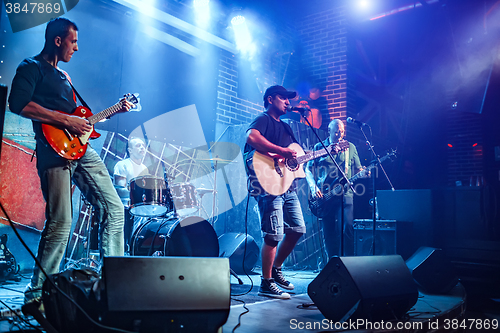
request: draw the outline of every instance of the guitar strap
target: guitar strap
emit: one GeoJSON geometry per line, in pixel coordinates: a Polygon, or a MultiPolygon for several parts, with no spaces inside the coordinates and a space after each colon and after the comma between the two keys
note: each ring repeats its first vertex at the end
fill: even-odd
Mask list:
{"type": "Polygon", "coordinates": [[[60,71],[67,79],[67,80],[75,94],[78,98],[84,107],[85,107],[90,110],[91,110],[87,103],[86,103],[80,95],[72,84],[70,79],[68,75],[64,71],[60,71]]]}
{"type": "Polygon", "coordinates": [[[346,177],[348,176],[349,164],[349,149],[348,147],[345,151],[345,173],[346,177]]]}
{"type": "Polygon", "coordinates": [[[81,102],[83,106],[90,110],[91,110],[90,108],[80,95],[69,80],[68,81],[76,95],[81,102]]]}

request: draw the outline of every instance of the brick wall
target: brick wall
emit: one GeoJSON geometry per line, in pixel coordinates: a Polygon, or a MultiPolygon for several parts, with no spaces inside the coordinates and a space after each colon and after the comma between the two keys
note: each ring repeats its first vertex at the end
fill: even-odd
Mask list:
{"type": "Polygon", "coordinates": [[[238,62],[236,56],[226,51],[221,51],[219,63],[219,69],[217,93],[217,121],[224,124],[233,125],[251,122],[256,115],[263,111],[263,104],[259,102],[244,100],[238,97],[238,62]]]}
{"type": "Polygon", "coordinates": [[[301,62],[302,68],[311,84],[321,90],[324,99],[318,107],[323,113],[323,126],[327,125],[330,119],[335,118],[345,119],[347,115],[347,75],[348,59],[347,61],[348,37],[347,33],[348,27],[347,9],[344,6],[328,9],[317,14],[311,15],[302,20],[305,24],[299,28],[299,34],[303,50],[301,62]]]}
{"type": "MultiPolygon", "coordinates": [[[[219,69],[217,93],[217,105],[216,114],[218,123],[229,125],[237,125],[251,122],[258,114],[264,111],[262,97],[265,90],[268,86],[278,84],[283,85],[289,89],[293,89],[293,81],[297,74],[298,68],[298,58],[292,55],[295,42],[295,35],[294,28],[289,25],[278,25],[281,30],[273,30],[273,33],[266,36],[265,40],[259,42],[257,47],[263,47],[259,56],[258,66],[259,70],[255,72],[255,84],[259,86],[260,91],[260,95],[254,96],[250,98],[242,98],[238,85],[240,72],[240,66],[247,66],[248,62],[242,65],[240,60],[242,56],[225,51],[220,51],[219,64],[219,69]]],[[[276,29],[275,25],[271,28],[276,29]]]]}

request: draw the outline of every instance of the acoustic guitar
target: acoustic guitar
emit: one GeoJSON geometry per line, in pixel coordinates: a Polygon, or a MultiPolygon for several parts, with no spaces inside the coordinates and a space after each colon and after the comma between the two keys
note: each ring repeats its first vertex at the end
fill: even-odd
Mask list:
{"type": "MultiPolygon", "coordinates": [[[[266,192],[272,195],[280,195],[286,192],[290,187],[293,181],[297,178],[305,178],[305,173],[303,169],[303,164],[311,160],[328,154],[327,150],[323,149],[305,153],[301,146],[294,142],[287,147],[297,151],[297,157],[288,159],[275,154],[263,154],[254,150],[246,159],[247,173],[249,177],[250,186],[254,196],[260,193],[255,193],[262,189],[266,192]]],[[[332,154],[336,154],[341,151],[349,148],[349,143],[345,140],[327,147],[332,154]]]]}

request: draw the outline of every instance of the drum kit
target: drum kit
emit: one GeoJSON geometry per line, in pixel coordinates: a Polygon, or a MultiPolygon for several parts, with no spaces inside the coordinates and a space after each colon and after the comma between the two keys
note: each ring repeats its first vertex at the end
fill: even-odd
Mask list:
{"type": "Polygon", "coordinates": [[[134,219],[134,228],[129,242],[129,254],[133,256],[183,256],[206,257],[219,257],[219,251],[218,238],[214,229],[208,221],[199,216],[195,216],[200,210],[201,201],[198,197],[215,190],[197,189],[191,184],[186,182],[169,185],[167,179],[151,176],[140,176],[131,180],[129,186],[130,194],[129,211],[134,219]]]}

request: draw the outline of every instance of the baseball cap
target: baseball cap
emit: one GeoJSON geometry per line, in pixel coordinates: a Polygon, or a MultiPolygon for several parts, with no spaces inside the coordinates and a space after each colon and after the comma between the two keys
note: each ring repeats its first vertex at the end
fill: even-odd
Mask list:
{"type": "Polygon", "coordinates": [[[296,92],[287,90],[282,86],[278,85],[274,85],[266,89],[265,96],[264,94],[263,100],[266,101],[267,97],[276,94],[278,94],[282,96],[290,99],[295,97],[297,94],[296,92]]]}

